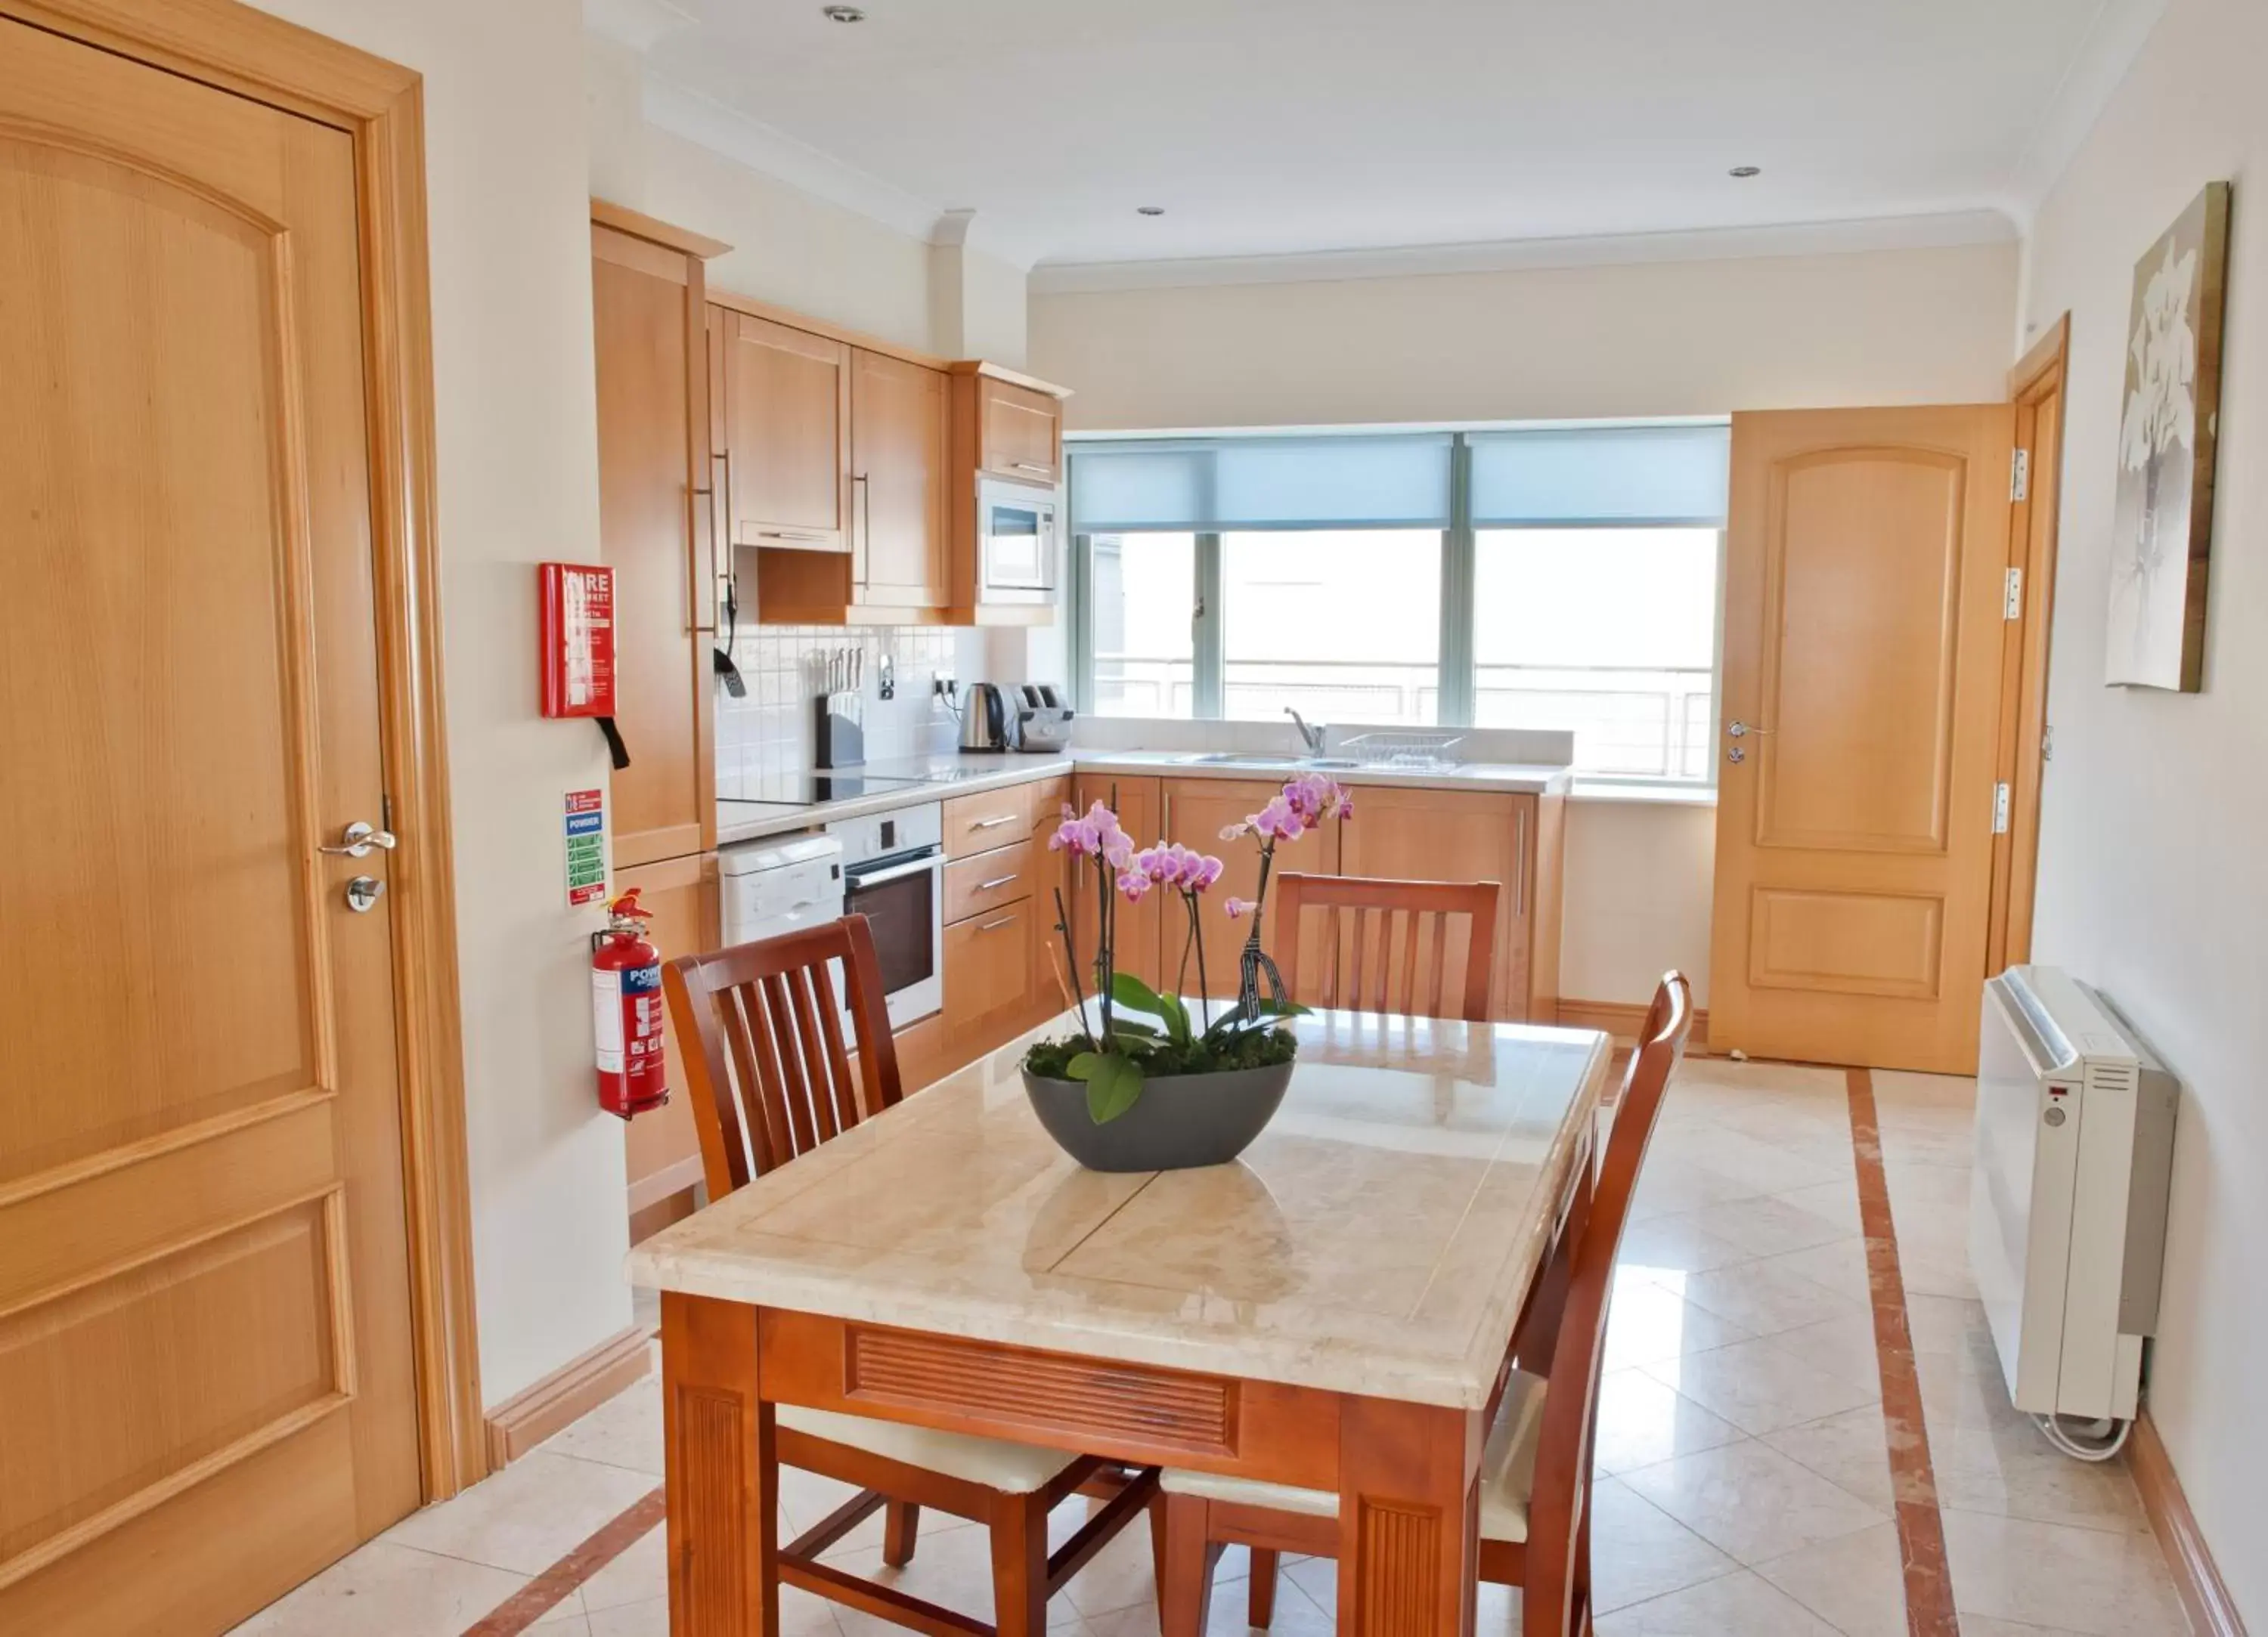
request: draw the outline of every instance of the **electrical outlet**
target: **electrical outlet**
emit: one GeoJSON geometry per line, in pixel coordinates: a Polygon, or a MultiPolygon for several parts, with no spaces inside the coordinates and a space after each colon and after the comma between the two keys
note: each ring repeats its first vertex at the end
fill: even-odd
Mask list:
{"type": "Polygon", "coordinates": [[[954,672],[948,670],[939,670],[932,673],[932,695],[952,701],[957,700],[957,685],[954,672]]]}

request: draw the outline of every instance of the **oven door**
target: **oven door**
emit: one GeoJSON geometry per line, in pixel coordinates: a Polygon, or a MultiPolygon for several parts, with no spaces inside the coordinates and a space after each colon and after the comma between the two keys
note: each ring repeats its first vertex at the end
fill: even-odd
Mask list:
{"type": "Polygon", "coordinates": [[[846,871],[845,913],[868,917],[893,1031],[942,1009],[942,851],[932,848],[854,866],[846,871]]]}
{"type": "Polygon", "coordinates": [[[982,544],[982,599],[997,602],[1044,602],[1050,599],[1056,586],[1057,500],[1052,491],[1038,492],[1017,485],[987,484],[979,492],[979,534],[982,544]]]}

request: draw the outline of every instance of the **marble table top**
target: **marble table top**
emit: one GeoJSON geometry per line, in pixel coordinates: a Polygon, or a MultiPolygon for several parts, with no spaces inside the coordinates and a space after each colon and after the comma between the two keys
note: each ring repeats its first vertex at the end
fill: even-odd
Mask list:
{"type": "Polygon", "coordinates": [[[642,1243],[629,1256],[630,1280],[645,1287],[1061,1352],[1469,1409],[1484,1407],[1546,1242],[1559,1189],[1605,1083],[1610,1042],[1598,1032],[1331,1012],[1297,1020],[1301,1050],[1290,1092],[1271,1125],[1235,1164],[1184,1171],[1111,1175],[1084,1171],[1053,1144],[1028,1108],[1017,1068],[1025,1041],[1010,1045],[642,1243]]]}

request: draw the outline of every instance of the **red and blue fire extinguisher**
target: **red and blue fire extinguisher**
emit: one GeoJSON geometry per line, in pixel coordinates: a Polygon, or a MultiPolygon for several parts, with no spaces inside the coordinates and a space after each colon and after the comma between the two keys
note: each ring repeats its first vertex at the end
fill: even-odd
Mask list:
{"type": "Polygon", "coordinates": [[[632,888],[610,905],[608,929],[593,936],[593,987],[598,1094],[601,1107],[624,1119],[662,1105],[668,1099],[659,952],[644,933],[652,914],[638,905],[638,889],[632,888]]]}

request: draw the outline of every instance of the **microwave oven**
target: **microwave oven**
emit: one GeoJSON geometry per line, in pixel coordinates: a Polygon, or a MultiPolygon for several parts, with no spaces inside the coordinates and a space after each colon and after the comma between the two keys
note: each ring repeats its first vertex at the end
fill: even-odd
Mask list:
{"type": "Polygon", "coordinates": [[[1060,491],[1005,481],[985,480],[977,485],[978,602],[1001,604],[1049,604],[1054,602],[1062,554],[1060,491]]]}

